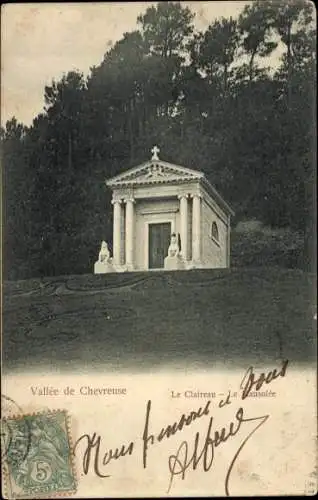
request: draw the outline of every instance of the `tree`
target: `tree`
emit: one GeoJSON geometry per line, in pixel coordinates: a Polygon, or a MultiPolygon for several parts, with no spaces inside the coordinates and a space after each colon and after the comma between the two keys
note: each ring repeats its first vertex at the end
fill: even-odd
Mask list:
{"type": "Polygon", "coordinates": [[[193,27],[192,23],[194,16],[188,7],[183,7],[180,2],[160,2],[155,6],[149,7],[144,15],[138,16],[137,20],[141,27],[141,31],[144,39],[148,46],[152,54],[155,54],[165,58],[175,56],[180,56],[185,49],[189,38],[193,31],[193,27]]]}
{"type": "Polygon", "coordinates": [[[225,94],[228,90],[229,85],[230,69],[234,61],[237,54],[239,38],[239,34],[237,28],[237,22],[231,18],[229,20],[222,18],[210,26],[202,36],[198,51],[197,60],[201,68],[207,75],[210,82],[215,81],[219,82],[218,89],[225,94]]]}
{"type": "Polygon", "coordinates": [[[256,57],[266,57],[270,55],[277,46],[277,42],[274,41],[272,37],[273,25],[273,13],[272,4],[266,0],[257,0],[250,5],[247,5],[239,17],[238,24],[242,37],[242,44],[243,54],[245,53],[249,58],[248,67],[247,65],[249,81],[252,81],[255,76],[255,61],[256,57]]]}
{"type": "Polygon", "coordinates": [[[28,129],[14,117],[6,122],[5,128],[1,128],[1,145],[3,174],[2,178],[3,186],[3,239],[4,243],[3,248],[3,261],[4,263],[3,272],[5,279],[14,279],[25,275],[27,263],[25,260],[24,245],[30,242],[29,226],[30,202],[29,194],[32,184],[32,179],[29,174],[25,156],[25,145],[28,129]]]}
{"type": "Polygon", "coordinates": [[[302,0],[292,0],[288,2],[282,1],[272,2],[273,16],[273,26],[286,48],[286,52],[283,57],[283,64],[280,70],[280,74],[285,79],[287,91],[287,105],[291,105],[293,81],[293,73],[295,69],[306,66],[312,70],[315,51],[315,32],[312,26],[313,20],[313,5],[302,0]]]}

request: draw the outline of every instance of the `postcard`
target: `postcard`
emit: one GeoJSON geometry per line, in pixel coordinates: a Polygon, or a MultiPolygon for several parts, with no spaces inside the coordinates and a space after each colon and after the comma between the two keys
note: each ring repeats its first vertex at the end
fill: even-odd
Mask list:
{"type": "Polygon", "coordinates": [[[253,2],[185,2],[5,4],[2,8],[2,97],[1,101],[2,201],[2,369],[1,408],[2,492],[7,499],[165,497],[315,495],[317,487],[316,235],[313,98],[316,60],[314,7],[309,1],[253,2]]]}

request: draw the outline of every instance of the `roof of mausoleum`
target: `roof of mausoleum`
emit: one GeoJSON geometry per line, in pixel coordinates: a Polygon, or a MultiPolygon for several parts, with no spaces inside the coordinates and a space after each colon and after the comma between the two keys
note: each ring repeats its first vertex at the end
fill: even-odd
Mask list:
{"type": "Polygon", "coordinates": [[[175,184],[182,184],[195,181],[199,182],[222,208],[233,216],[234,212],[208,180],[203,172],[167,162],[159,159],[150,159],[142,164],[132,168],[117,175],[106,181],[106,185],[113,190],[117,188],[125,188],[152,185],[175,184]]]}

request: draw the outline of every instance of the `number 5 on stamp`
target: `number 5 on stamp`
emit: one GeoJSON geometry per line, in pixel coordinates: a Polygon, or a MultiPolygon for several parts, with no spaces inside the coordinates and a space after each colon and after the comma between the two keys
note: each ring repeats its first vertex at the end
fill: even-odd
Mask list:
{"type": "Polygon", "coordinates": [[[2,437],[6,445],[6,451],[4,459],[4,467],[6,492],[9,498],[25,498],[46,497],[61,493],[68,494],[76,492],[76,482],[72,456],[71,436],[69,430],[67,413],[63,411],[58,411],[13,417],[4,421],[2,437]]]}

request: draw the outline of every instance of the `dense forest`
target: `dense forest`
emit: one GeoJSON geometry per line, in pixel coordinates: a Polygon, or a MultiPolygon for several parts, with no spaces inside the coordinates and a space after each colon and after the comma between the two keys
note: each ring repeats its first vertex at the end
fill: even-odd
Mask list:
{"type": "Polygon", "coordinates": [[[126,34],[107,50],[100,64],[91,68],[88,77],[73,70],[44,89],[45,107],[28,128],[12,117],[1,130],[1,143],[3,174],[3,275],[6,280],[36,276],[91,272],[101,239],[112,240],[112,219],[110,195],[105,186],[105,179],[149,158],[151,146],[158,144],[162,159],[203,171],[236,212],[235,223],[255,218],[268,227],[287,229],[302,235],[307,249],[311,248],[313,225],[315,135],[316,41],[313,4],[308,1],[257,1],[246,5],[238,18],[219,18],[202,32],[194,30],[194,13],[181,2],[159,2],[137,18],[137,30],[126,34]]]}

